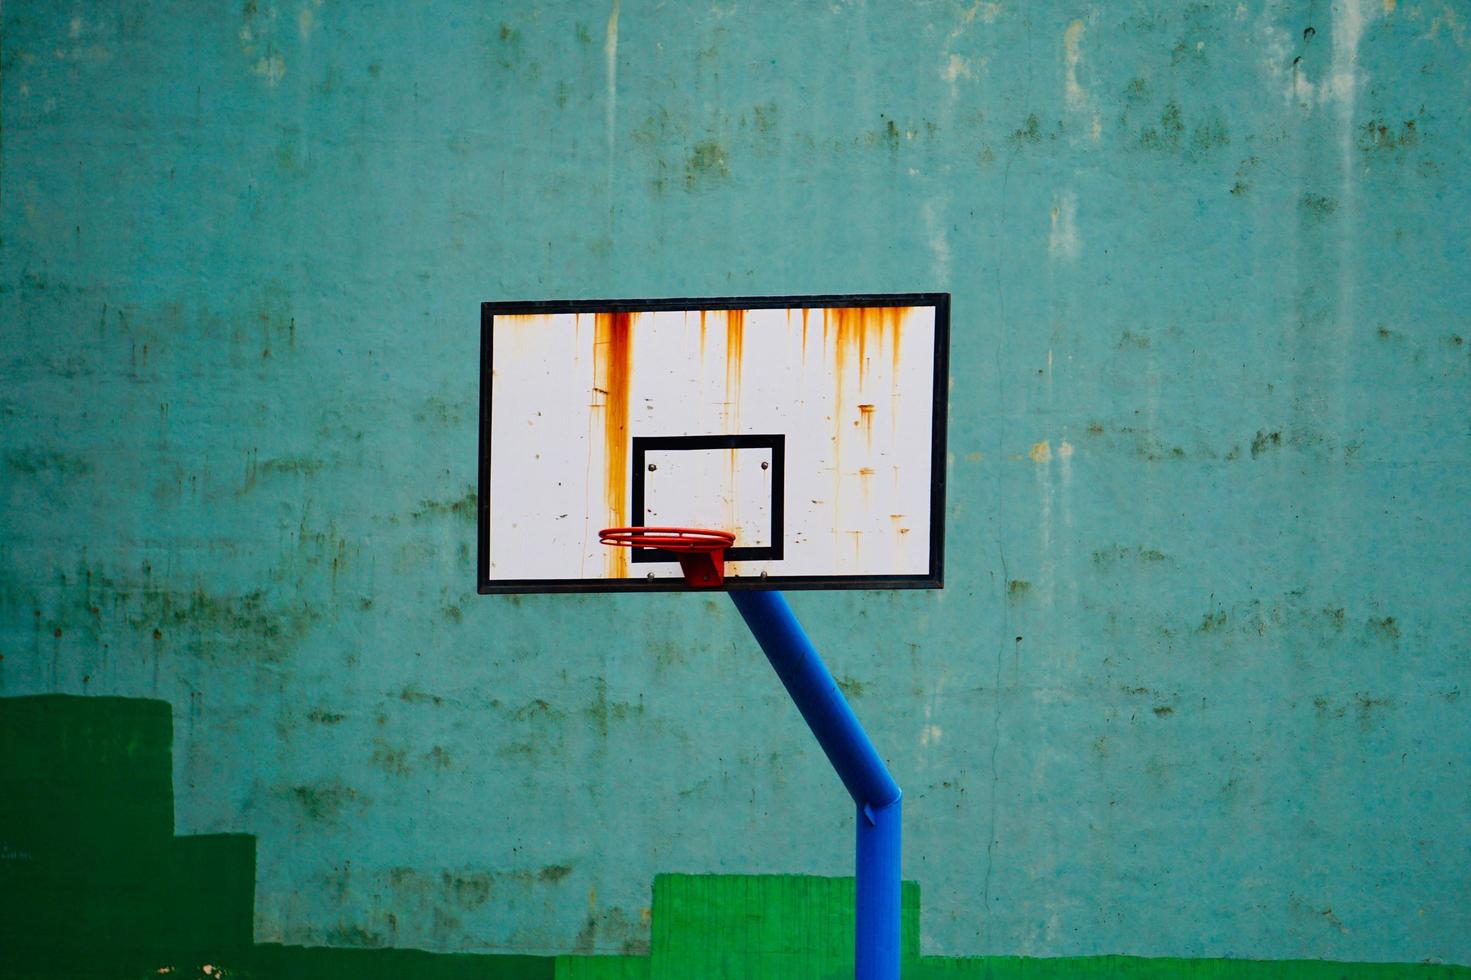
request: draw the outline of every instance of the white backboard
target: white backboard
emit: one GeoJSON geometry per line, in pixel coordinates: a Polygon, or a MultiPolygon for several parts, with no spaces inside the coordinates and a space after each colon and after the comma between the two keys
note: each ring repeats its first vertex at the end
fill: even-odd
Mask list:
{"type": "Polygon", "coordinates": [[[679,566],[667,552],[602,546],[597,533],[604,527],[639,525],[710,527],[738,536],[726,560],[726,588],[940,587],[942,580],[948,294],[885,295],[484,304],[482,315],[479,584],[481,593],[686,588],[679,566]]]}

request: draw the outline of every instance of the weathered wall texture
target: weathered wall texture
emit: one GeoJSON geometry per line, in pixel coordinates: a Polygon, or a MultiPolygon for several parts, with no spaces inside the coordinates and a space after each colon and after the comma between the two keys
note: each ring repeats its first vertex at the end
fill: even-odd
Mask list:
{"type": "Polygon", "coordinates": [[[0,228],[0,694],[66,693],[158,698],[173,704],[175,833],[256,835],[256,941],[547,954],[646,950],[656,872],[848,873],[851,817],[841,789],[731,608],[717,596],[477,597],[471,593],[479,301],[491,299],[940,290],[954,293],[947,589],[937,593],[796,595],[793,601],[907,790],[906,874],[923,888],[922,948],[929,954],[1097,954],[1470,962],[1471,560],[1469,223],[1471,11],[1455,0],[1201,3],[323,3],[6,3],[4,5],[0,228]]]}

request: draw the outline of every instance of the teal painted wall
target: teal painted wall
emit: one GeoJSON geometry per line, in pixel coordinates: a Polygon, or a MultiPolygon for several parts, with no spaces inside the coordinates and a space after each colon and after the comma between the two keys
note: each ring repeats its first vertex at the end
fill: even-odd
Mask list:
{"type": "Polygon", "coordinates": [[[255,942],[537,954],[645,952],[653,876],[665,872],[845,874],[852,820],[839,785],[727,603],[706,597],[476,597],[472,564],[478,302],[489,299],[946,289],[954,294],[947,589],[938,593],[797,595],[792,600],[907,790],[906,875],[924,889],[921,948],[928,955],[1135,955],[1471,963],[1471,783],[1468,406],[1471,17],[1458,2],[1115,4],[339,4],[6,3],[0,52],[0,695],[63,693],[158,698],[173,705],[174,834],[256,836],[255,942]]]}

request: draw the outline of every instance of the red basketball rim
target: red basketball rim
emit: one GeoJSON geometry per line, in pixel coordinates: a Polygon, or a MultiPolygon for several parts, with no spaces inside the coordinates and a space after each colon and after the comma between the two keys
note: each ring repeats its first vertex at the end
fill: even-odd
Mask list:
{"type": "Polygon", "coordinates": [[[735,534],[723,530],[681,527],[619,527],[602,529],[599,533],[600,542],[611,546],[654,548],[678,552],[724,551],[735,542],[735,534]]]}

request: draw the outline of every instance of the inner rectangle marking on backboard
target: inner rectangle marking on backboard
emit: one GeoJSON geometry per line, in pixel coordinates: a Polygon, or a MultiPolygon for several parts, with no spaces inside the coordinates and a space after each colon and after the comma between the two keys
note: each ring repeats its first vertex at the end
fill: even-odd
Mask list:
{"type": "Polygon", "coordinates": [[[769,547],[770,477],[771,451],[766,447],[718,449],[649,449],[645,456],[645,494],[643,520],[647,525],[718,529],[732,532],[744,547],[769,547]]]}
{"type": "MultiPolygon", "coordinates": [[[[781,434],[663,437],[632,437],[630,514],[634,524],[645,526],[676,526],[728,530],[737,534],[736,544],[725,554],[728,561],[780,560],[783,554],[785,473],[785,436],[781,434]]],[[[657,549],[633,549],[633,562],[664,562],[676,560],[673,554],[657,549]]]]}

